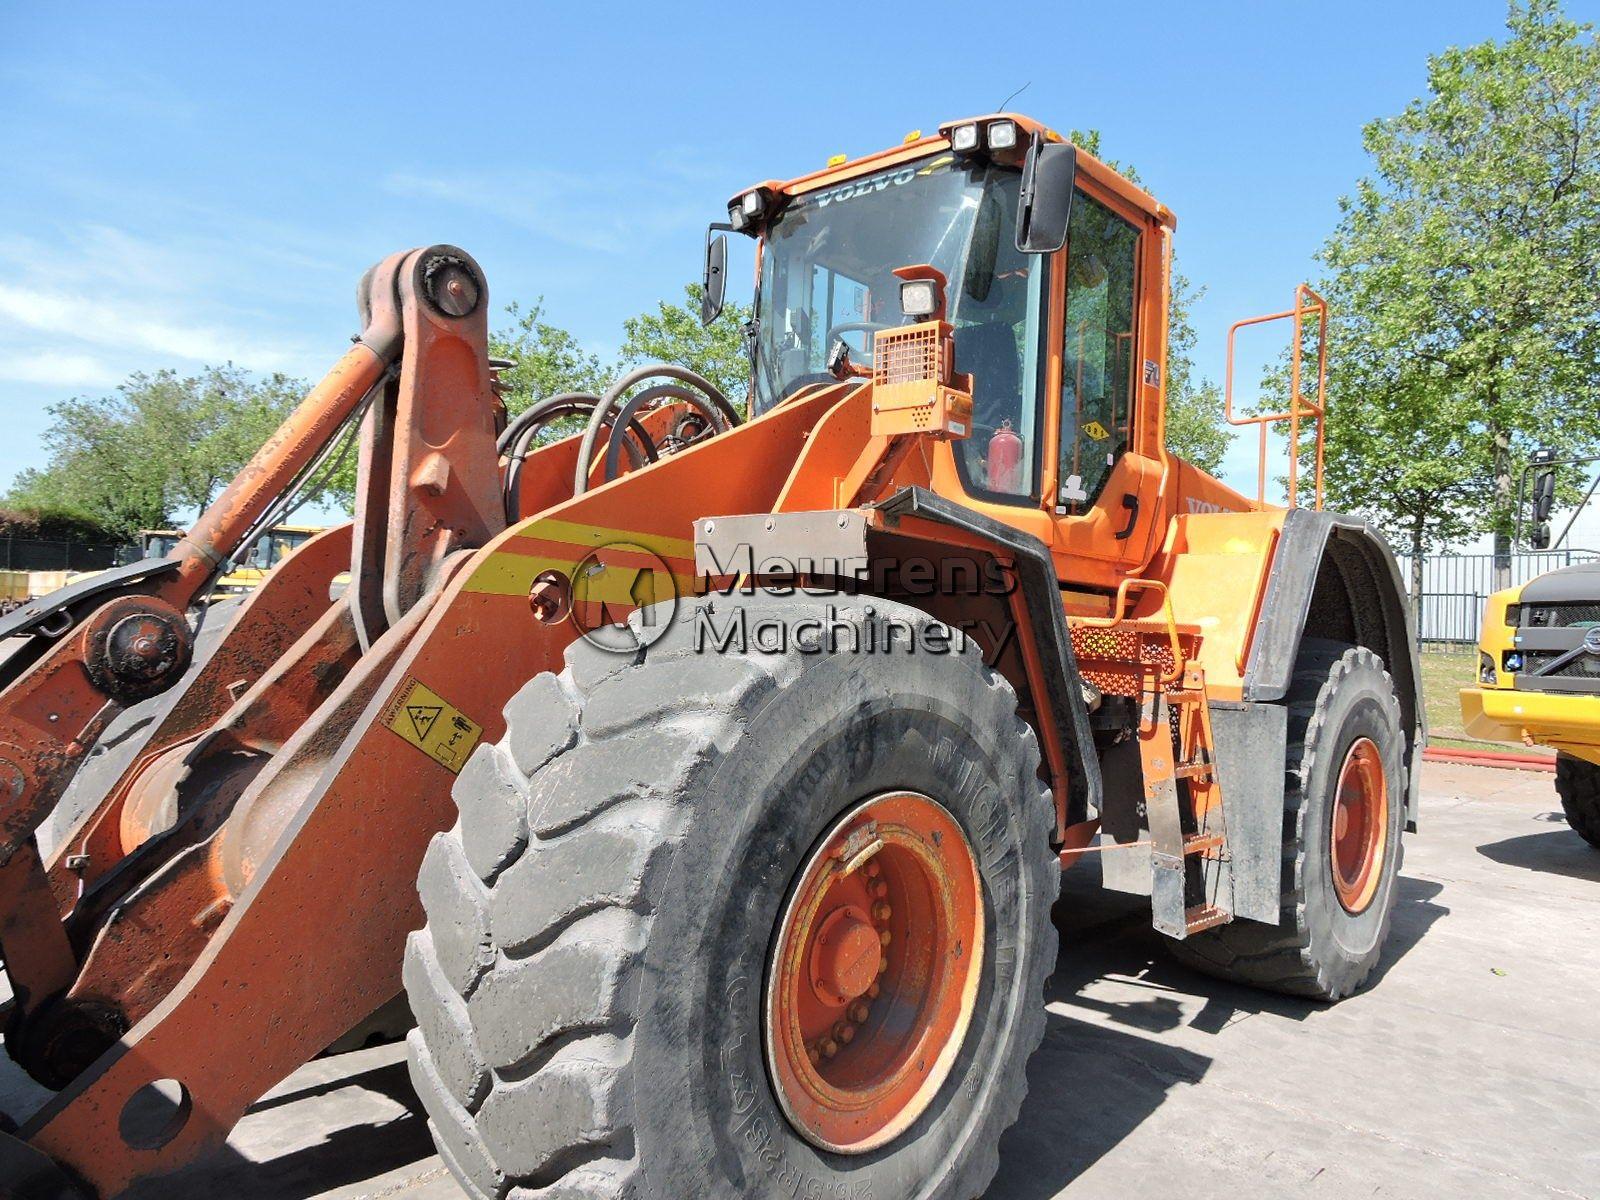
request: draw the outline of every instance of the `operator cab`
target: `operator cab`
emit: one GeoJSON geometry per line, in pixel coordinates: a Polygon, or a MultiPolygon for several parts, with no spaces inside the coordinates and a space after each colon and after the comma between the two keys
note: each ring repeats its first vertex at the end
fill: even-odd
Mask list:
{"type": "Polygon", "coordinates": [[[753,364],[752,415],[758,415],[809,389],[840,381],[838,344],[847,347],[851,365],[870,366],[875,335],[903,324],[896,267],[929,263],[948,279],[946,318],[954,330],[955,370],[973,376],[972,434],[944,445],[957,487],[977,509],[1037,534],[1064,554],[1127,563],[1149,555],[1164,455],[1158,435],[1165,331],[1164,253],[1173,218],[1157,202],[1092,158],[1076,152],[1064,248],[1040,253],[1019,249],[1027,140],[1070,151],[1056,135],[1023,118],[1005,115],[952,124],[933,137],[786,184],[766,183],[734,199],[728,227],[758,238],[758,284],[750,339],[753,364]]]}

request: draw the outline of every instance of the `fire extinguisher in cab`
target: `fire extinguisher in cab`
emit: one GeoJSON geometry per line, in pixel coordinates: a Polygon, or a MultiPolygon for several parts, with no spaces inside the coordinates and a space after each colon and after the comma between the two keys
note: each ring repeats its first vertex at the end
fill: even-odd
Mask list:
{"type": "Polygon", "coordinates": [[[1023,441],[1013,429],[1009,420],[1004,420],[989,441],[987,453],[987,490],[999,493],[1015,494],[1020,490],[1023,441]]]}

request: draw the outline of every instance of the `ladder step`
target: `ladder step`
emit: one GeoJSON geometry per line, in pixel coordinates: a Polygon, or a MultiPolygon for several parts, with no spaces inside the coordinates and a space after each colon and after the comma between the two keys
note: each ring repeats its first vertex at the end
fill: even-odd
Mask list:
{"type": "Polygon", "coordinates": [[[1184,705],[1202,703],[1206,698],[1204,690],[1192,689],[1180,689],[1166,692],[1168,703],[1184,705]]]}
{"type": "Polygon", "coordinates": [[[1182,779],[1209,778],[1212,772],[1212,765],[1204,760],[1179,764],[1175,769],[1173,778],[1182,779]]]}
{"type": "Polygon", "coordinates": [[[1231,921],[1233,915],[1219,906],[1207,904],[1188,906],[1185,913],[1186,932],[1191,935],[1231,921]]]}
{"type": "Polygon", "coordinates": [[[1222,849],[1226,841],[1225,836],[1221,834],[1206,834],[1197,833],[1186,835],[1184,839],[1184,851],[1186,855],[1199,854],[1208,854],[1213,851],[1222,849]]]}

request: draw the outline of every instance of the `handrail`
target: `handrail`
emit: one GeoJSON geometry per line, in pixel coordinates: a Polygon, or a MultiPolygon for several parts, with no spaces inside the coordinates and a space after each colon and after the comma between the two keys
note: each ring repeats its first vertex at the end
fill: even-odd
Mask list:
{"type": "Polygon", "coordinates": [[[1159,592],[1162,602],[1162,613],[1167,626],[1167,634],[1173,657],[1173,669],[1163,675],[1160,682],[1169,686],[1181,678],[1186,664],[1169,590],[1165,582],[1158,579],[1127,577],[1120,582],[1115,595],[1112,615],[1106,618],[1088,617],[1075,618],[1076,624],[1089,628],[1113,629],[1127,620],[1128,594],[1130,588],[1152,589],[1159,592]]]}
{"type": "Polygon", "coordinates": [[[1258,477],[1258,502],[1265,506],[1269,425],[1289,421],[1289,471],[1287,485],[1287,507],[1298,507],[1299,457],[1299,436],[1301,419],[1316,418],[1314,467],[1315,509],[1323,508],[1324,446],[1324,417],[1326,405],[1328,302],[1304,282],[1296,288],[1295,307],[1285,311],[1236,321],[1228,330],[1225,384],[1225,410],[1228,423],[1235,426],[1258,425],[1260,430],[1258,477]],[[1233,383],[1235,338],[1241,328],[1292,318],[1293,324],[1289,407],[1284,412],[1235,417],[1233,410],[1233,383]],[[1307,400],[1302,388],[1303,327],[1306,316],[1317,316],[1318,332],[1316,401],[1307,400]]]}

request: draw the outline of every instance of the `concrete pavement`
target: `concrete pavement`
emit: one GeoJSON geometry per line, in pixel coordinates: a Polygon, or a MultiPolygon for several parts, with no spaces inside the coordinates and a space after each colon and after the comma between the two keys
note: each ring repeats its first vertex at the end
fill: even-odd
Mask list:
{"type": "MultiPolygon", "coordinates": [[[[1030,1069],[1031,1091],[1021,1122],[1002,1139],[1002,1170],[985,1200],[1116,1197],[1173,1191],[1189,1197],[1352,1196],[1596,1197],[1600,1187],[1600,857],[1561,822],[1550,775],[1427,764],[1422,835],[1409,839],[1391,945],[1375,986],[1331,1009],[1202,979],[1167,960],[1138,903],[1101,893],[1085,869],[1068,875],[1058,916],[1063,939],[1058,970],[1049,987],[1049,1031],[1030,1069]]],[[[252,1110],[219,1157],[136,1193],[142,1200],[399,1197],[403,1200],[459,1200],[460,1194],[434,1155],[406,1081],[401,1047],[386,1046],[320,1060],[304,1068],[252,1110]]],[[[0,1107],[14,1111],[29,1089],[7,1061],[0,1071],[0,1107]]]]}

